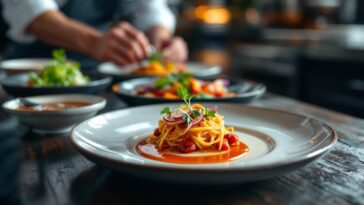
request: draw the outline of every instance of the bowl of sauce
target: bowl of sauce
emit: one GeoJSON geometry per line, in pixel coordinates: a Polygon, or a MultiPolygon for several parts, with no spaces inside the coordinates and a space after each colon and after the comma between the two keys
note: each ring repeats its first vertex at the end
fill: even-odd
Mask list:
{"type": "Polygon", "coordinates": [[[29,127],[35,132],[50,133],[61,133],[70,131],[74,125],[95,115],[97,112],[105,107],[106,101],[103,97],[91,95],[71,94],[62,94],[58,95],[49,95],[29,97],[25,98],[27,102],[31,102],[31,105],[24,105],[24,102],[18,98],[18,99],[9,100],[3,104],[3,109],[8,113],[17,117],[21,123],[29,127]]]}
{"type": "Polygon", "coordinates": [[[77,101],[61,101],[59,102],[51,102],[37,105],[31,106],[20,105],[20,106],[16,108],[17,110],[28,111],[56,111],[74,108],[77,108],[85,106],[91,105],[91,104],[87,102],[77,101]]]}

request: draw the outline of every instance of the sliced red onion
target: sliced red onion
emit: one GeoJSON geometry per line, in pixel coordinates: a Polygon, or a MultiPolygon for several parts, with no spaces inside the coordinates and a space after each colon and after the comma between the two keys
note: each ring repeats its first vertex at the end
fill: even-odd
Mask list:
{"type": "Polygon", "coordinates": [[[172,112],[170,115],[164,115],[163,117],[164,121],[173,123],[176,122],[183,121],[183,113],[181,113],[181,112],[177,110],[177,111],[172,112]]]}
{"type": "Polygon", "coordinates": [[[194,118],[192,122],[189,124],[188,125],[182,133],[181,136],[187,133],[190,128],[195,125],[199,123],[200,123],[203,118],[203,114],[201,111],[200,114],[198,117],[194,118]]]}
{"type": "MultiPolygon", "coordinates": [[[[184,122],[183,115],[177,114],[178,115],[173,115],[170,117],[169,117],[165,115],[163,116],[163,120],[169,125],[176,125],[184,122]]],[[[183,135],[188,132],[189,129],[193,126],[199,123],[200,123],[204,116],[202,112],[200,112],[200,115],[194,118],[192,122],[188,124],[188,125],[181,135],[183,135]]]]}
{"type": "Polygon", "coordinates": [[[180,121],[178,120],[183,120],[183,115],[176,115],[172,116],[174,120],[180,121]]]}
{"type": "Polygon", "coordinates": [[[218,106],[212,106],[212,107],[208,109],[213,110],[217,111],[218,110],[218,106]]]}
{"type": "Polygon", "coordinates": [[[154,91],[157,89],[151,85],[145,85],[144,89],[147,91],[154,91]]]}
{"type": "Polygon", "coordinates": [[[224,86],[226,87],[230,85],[230,81],[226,79],[221,79],[221,81],[222,81],[224,86]]]}
{"type": "Polygon", "coordinates": [[[200,123],[203,118],[203,116],[204,116],[202,112],[200,110],[200,115],[198,117],[194,118],[194,119],[191,124],[192,124],[192,126],[196,125],[196,124],[200,123]]]}
{"type": "Polygon", "coordinates": [[[168,124],[172,124],[170,123],[174,124],[178,124],[183,122],[183,118],[181,119],[172,119],[174,118],[171,119],[166,116],[163,116],[163,120],[168,124]]]}

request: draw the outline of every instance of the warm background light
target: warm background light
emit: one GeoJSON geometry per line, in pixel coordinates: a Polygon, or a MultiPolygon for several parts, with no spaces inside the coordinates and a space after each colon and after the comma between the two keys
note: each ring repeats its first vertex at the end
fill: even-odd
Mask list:
{"type": "Polygon", "coordinates": [[[207,24],[225,24],[229,23],[231,19],[231,15],[228,9],[224,7],[211,6],[211,7],[203,5],[204,6],[200,6],[196,7],[195,12],[196,18],[203,22],[207,24]]]}
{"type": "Polygon", "coordinates": [[[208,9],[210,7],[203,5],[196,7],[195,10],[195,14],[196,18],[202,20],[204,15],[208,9]]]}

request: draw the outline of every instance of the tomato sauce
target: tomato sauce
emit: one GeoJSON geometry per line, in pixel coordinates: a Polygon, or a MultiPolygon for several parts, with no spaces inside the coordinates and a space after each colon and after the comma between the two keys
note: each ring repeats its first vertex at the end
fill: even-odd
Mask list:
{"type": "Polygon", "coordinates": [[[28,111],[51,111],[64,110],[64,109],[80,107],[89,105],[91,104],[86,102],[72,101],[66,101],[62,102],[56,102],[46,103],[34,106],[20,106],[16,108],[17,110],[28,111]]]}
{"type": "Polygon", "coordinates": [[[136,151],[141,155],[149,159],[165,162],[181,164],[199,164],[220,163],[227,162],[235,160],[245,155],[249,150],[247,145],[240,141],[239,145],[234,146],[230,147],[230,150],[226,151],[218,151],[214,148],[210,150],[196,151],[199,156],[188,155],[184,154],[180,154],[177,150],[160,150],[153,144],[152,144],[147,140],[143,140],[136,145],[136,151]]]}

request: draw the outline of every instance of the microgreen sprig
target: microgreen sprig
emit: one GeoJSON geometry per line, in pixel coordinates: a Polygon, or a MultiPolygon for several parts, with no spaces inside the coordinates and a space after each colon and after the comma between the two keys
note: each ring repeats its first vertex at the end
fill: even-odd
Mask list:
{"type": "MultiPolygon", "coordinates": [[[[177,90],[177,92],[178,96],[183,99],[186,105],[193,115],[194,115],[194,110],[192,110],[191,105],[191,101],[194,96],[195,95],[190,94],[190,93],[186,87],[182,87],[177,90]]],[[[188,112],[184,112],[183,118],[184,118],[187,125],[191,123],[193,120],[188,112]]]]}
{"type": "Polygon", "coordinates": [[[212,108],[211,109],[207,108],[203,108],[203,110],[196,109],[192,109],[191,105],[191,101],[194,96],[194,95],[189,92],[187,88],[183,87],[182,87],[177,90],[177,92],[178,96],[182,98],[186,105],[188,109],[188,111],[180,107],[176,109],[172,110],[168,107],[164,107],[161,112],[162,115],[166,115],[169,116],[173,114],[171,113],[177,112],[182,113],[182,116],[185,123],[188,126],[192,123],[194,119],[192,118],[199,117],[203,113],[203,117],[207,118],[212,117],[216,117],[216,109],[212,108]]]}
{"type": "Polygon", "coordinates": [[[215,117],[216,115],[216,110],[205,108],[204,113],[204,117],[215,117]]]}
{"type": "Polygon", "coordinates": [[[151,52],[151,53],[147,60],[150,62],[159,62],[163,63],[164,60],[163,55],[161,51],[155,51],[151,52]]]}
{"type": "Polygon", "coordinates": [[[162,115],[166,115],[170,116],[172,113],[172,112],[169,107],[164,107],[160,113],[162,115]]]}
{"type": "Polygon", "coordinates": [[[186,87],[182,87],[177,90],[177,95],[183,99],[183,100],[191,111],[192,111],[191,106],[191,101],[194,96],[195,95],[190,94],[190,93],[186,87]]]}
{"type": "Polygon", "coordinates": [[[165,77],[163,77],[159,79],[154,82],[154,86],[157,88],[161,88],[177,83],[184,87],[189,87],[189,84],[191,76],[190,74],[183,72],[179,72],[177,73],[173,73],[165,77]]]}

